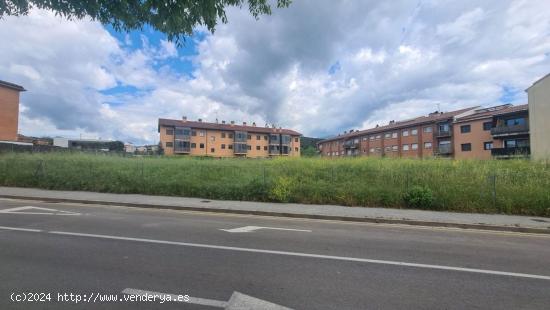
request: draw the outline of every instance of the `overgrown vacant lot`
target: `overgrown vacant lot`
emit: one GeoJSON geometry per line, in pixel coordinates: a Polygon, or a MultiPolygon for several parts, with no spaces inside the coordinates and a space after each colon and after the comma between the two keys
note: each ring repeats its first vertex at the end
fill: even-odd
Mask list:
{"type": "Polygon", "coordinates": [[[379,159],[357,158],[332,160],[320,159],[296,159],[286,158],[267,160],[226,159],[222,160],[177,157],[167,158],[128,158],[115,156],[59,153],[39,154],[8,154],[0,155],[0,185],[44,188],[48,189],[93,191],[117,193],[135,193],[197,197],[216,199],[336,204],[354,206],[401,207],[468,212],[502,213],[550,216],[550,170],[548,163],[519,160],[497,161],[474,161],[379,159]]]}

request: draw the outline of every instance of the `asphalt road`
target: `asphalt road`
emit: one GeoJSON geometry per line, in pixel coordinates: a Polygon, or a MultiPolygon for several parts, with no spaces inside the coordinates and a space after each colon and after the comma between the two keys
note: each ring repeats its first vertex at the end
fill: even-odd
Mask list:
{"type": "MultiPolygon", "coordinates": [[[[550,309],[550,236],[359,223],[351,223],[147,209],[0,199],[0,309],[221,309],[238,292],[272,303],[296,309],[550,309]],[[190,296],[192,302],[140,302],[58,301],[58,293],[89,298],[115,294],[120,299],[137,290],[190,296]],[[10,299],[18,296],[37,297],[43,300],[44,296],[21,293],[50,293],[51,301],[15,302],[10,299]]],[[[249,309],[264,309],[267,305],[253,300],[249,309]]]]}

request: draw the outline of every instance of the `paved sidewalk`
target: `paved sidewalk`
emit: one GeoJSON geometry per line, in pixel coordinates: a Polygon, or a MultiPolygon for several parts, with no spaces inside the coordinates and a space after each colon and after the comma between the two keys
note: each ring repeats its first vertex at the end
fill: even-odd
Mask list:
{"type": "Polygon", "coordinates": [[[387,223],[464,228],[505,231],[540,233],[550,234],[550,218],[525,216],[477,214],[381,208],[348,207],[344,206],[270,203],[238,201],[227,201],[193,198],[142,195],[134,194],[118,194],[72,191],[59,191],[28,188],[0,187],[0,197],[49,201],[80,202],[80,203],[118,205],[134,207],[170,209],[215,212],[262,215],[336,220],[387,223]]]}

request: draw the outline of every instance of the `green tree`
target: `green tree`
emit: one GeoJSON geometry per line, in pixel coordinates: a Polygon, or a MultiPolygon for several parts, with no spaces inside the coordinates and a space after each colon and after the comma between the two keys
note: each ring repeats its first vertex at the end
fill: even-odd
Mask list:
{"type": "MultiPolygon", "coordinates": [[[[89,17],[93,20],[97,20],[106,25],[112,25],[115,30],[122,31],[140,30],[147,25],[167,35],[168,39],[179,44],[183,43],[186,35],[192,35],[194,27],[202,25],[206,26],[209,31],[213,33],[218,22],[228,23],[225,11],[228,6],[242,7],[247,1],[250,13],[257,19],[261,14],[271,14],[271,7],[267,0],[176,0],[170,1],[148,0],[86,0],[82,1],[68,0],[0,0],[0,18],[11,15],[16,16],[25,15],[33,8],[49,9],[69,20],[89,17]]],[[[277,0],[277,8],[288,7],[292,0],[277,0]]]]}
{"type": "Polygon", "coordinates": [[[307,146],[301,150],[301,156],[306,157],[313,157],[318,156],[318,154],[316,148],[312,146],[307,146]]]}

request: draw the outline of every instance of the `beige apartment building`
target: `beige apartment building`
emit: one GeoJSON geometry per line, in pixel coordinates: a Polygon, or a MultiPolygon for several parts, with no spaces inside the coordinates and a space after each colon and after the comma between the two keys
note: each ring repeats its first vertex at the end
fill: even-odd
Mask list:
{"type": "Polygon", "coordinates": [[[0,80],[0,141],[17,141],[18,133],[19,104],[20,92],[25,91],[24,87],[18,85],[0,80]]]}
{"type": "Polygon", "coordinates": [[[529,110],[532,113],[529,119],[530,133],[530,141],[532,158],[536,160],[546,159],[550,159],[550,77],[550,73],[534,83],[527,89],[529,110]]]}
{"type": "Polygon", "coordinates": [[[515,106],[508,104],[486,108],[477,109],[456,118],[453,124],[455,133],[454,144],[454,158],[459,159],[481,159],[522,157],[530,155],[529,136],[529,114],[527,105],[521,105],[515,106]]]}
{"type": "Polygon", "coordinates": [[[232,121],[228,123],[224,121],[217,123],[204,122],[200,119],[196,121],[189,121],[183,116],[182,120],[164,119],[159,119],[158,130],[160,137],[160,142],[165,155],[180,155],[221,157],[237,157],[264,158],[276,156],[300,156],[300,140],[301,134],[293,130],[280,128],[262,127],[255,124],[249,125],[245,122],[241,125],[237,125],[232,121]]]}
{"type": "Polygon", "coordinates": [[[424,158],[429,157],[444,157],[462,159],[478,159],[507,158],[519,156],[525,156],[529,154],[529,121],[527,105],[515,106],[509,104],[487,108],[476,107],[443,113],[438,112],[404,121],[393,121],[386,125],[360,131],[354,131],[318,142],[318,150],[322,156],[330,157],[353,156],[398,157],[424,158]]]}

